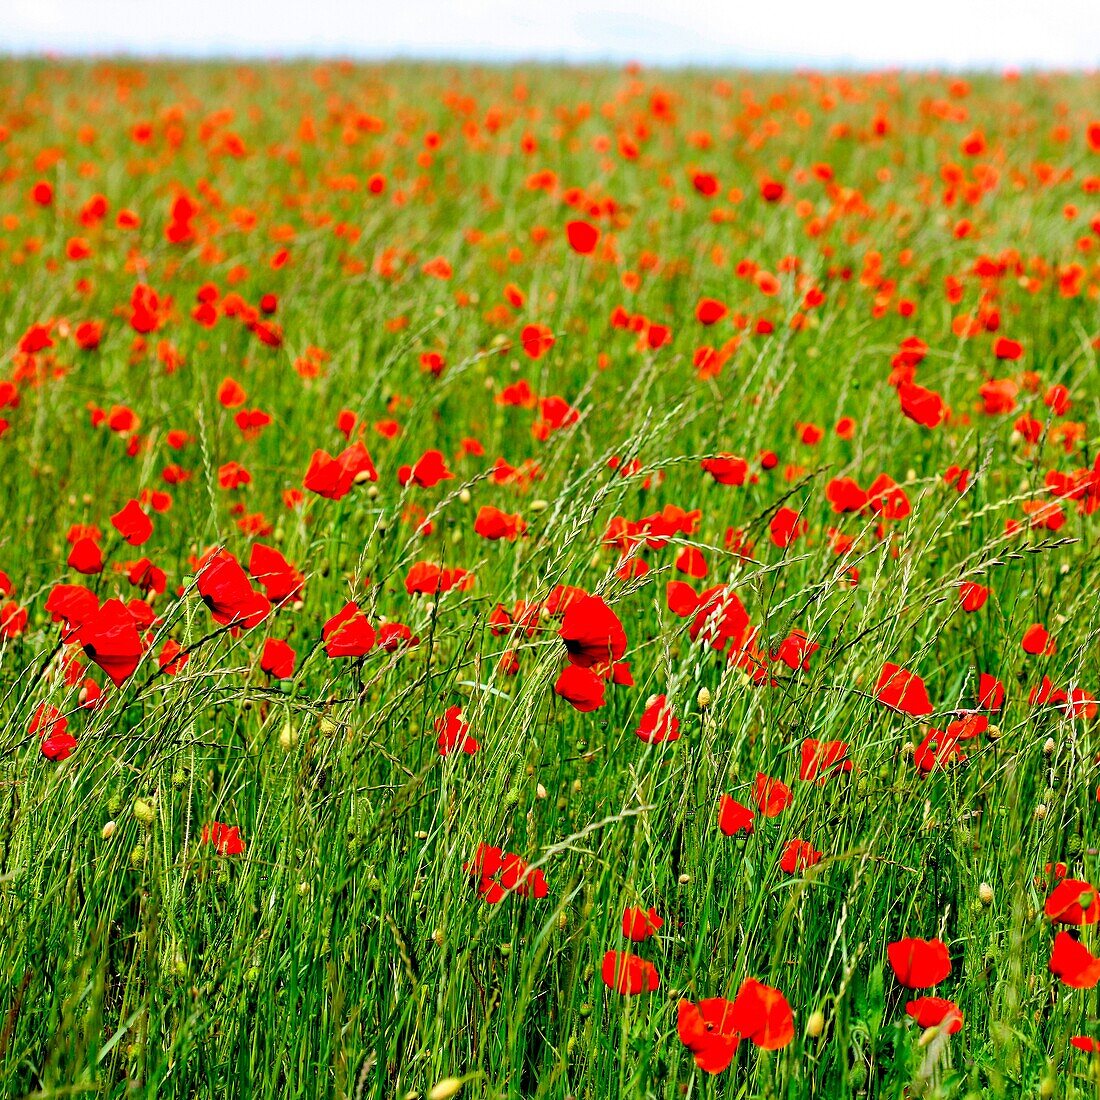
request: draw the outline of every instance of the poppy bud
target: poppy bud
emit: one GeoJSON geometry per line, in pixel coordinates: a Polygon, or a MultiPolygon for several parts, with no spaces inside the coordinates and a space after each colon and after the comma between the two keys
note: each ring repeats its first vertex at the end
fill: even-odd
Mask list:
{"type": "Polygon", "coordinates": [[[814,1038],[820,1037],[824,1029],[825,1021],[824,1012],[817,1010],[810,1015],[807,1021],[805,1031],[807,1037],[814,1038]]]}
{"type": "Polygon", "coordinates": [[[700,709],[704,710],[710,707],[712,702],[712,696],[710,690],[704,686],[699,689],[697,696],[697,704],[700,709]]]}
{"type": "Polygon", "coordinates": [[[992,905],[994,898],[994,893],[992,887],[987,883],[983,882],[979,885],[978,892],[978,896],[980,901],[983,906],[988,906],[992,905]]]}
{"type": "Polygon", "coordinates": [[[101,836],[105,840],[109,839],[114,833],[116,829],[116,822],[113,820],[109,820],[104,825],[101,832],[101,836]]]}
{"type": "Polygon", "coordinates": [[[154,823],[156,815],[155,811],[155,807],[152,800],[138,798],[134,800],[133,807],[134,815],[143,826],[150,827],[154,823]]]}
{"type": "Polygon", "coordinates": [[[462,504],[469,504],[472,498],[468,489],[464,488],[459,492],[459,499],[462,504]]]}

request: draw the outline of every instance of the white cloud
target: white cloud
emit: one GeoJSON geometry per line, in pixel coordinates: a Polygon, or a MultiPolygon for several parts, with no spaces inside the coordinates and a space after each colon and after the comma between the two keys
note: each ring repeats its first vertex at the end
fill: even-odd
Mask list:
{"type": "Polygon", "coordinates": [[[639,60],[652,63],[779,64],[878,66],[1020,66],[1096,68],[1100,65],[1100,0],[754,0],[650,0],[252,0],[4,0],[0,26],[0,50],[12,52],[221,54],[236,55],[339,54],[366,57],[413,56],[498,59],[639,60]]]}

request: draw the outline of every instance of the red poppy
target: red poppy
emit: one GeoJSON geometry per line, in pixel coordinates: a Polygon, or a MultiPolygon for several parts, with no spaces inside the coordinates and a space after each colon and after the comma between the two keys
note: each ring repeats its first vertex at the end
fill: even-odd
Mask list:
{"type": "Polygon", "coordinates": [[[622,933],[624,937],[636,942],[641,942],[654,935],[660,930],[664,923],[652,906],[647,911],[639,907],[625,907],[622,922],[622,933]]]}
{"type": "Polygon", "coordinates": [[[600,238],[600,232],[597,227],[588,222],[580,220],[572,220],[566,223],[566,233],[570,247],[579,254],[589,254],[594,251],[600,238]]]}
{"type": "Polygon", "coordinates": [[[76,631],[76,637],[88,658],[100,667],[117,687],[121,687],[137,668],[143,653],[142,641],[131,610],[119,599],[110,599],[93,612],[86,613],[76,631]]]}
{"type": "Polygon", "coordinates": [[[260,662],[261,670],[276,679],[288,679],[293,676],[296,662],[296,653],[288,643],[279,639],[269,638],[265,640],[260,662]]]}
{"type": "Polygon", "coordinates": [[[931,704],[923,680],[915,674],[891,662],[885,662],[881,671],[876,690],[876,698],[881,702],[912,717],[922,717],[933,713],[934,709],[931,704]]]}
{"type": "Polygon", "coordinates": [[[570,663],[580,667],[607,666],[621,660],[626,651],[627,639],[621,621],[601,597],[587,595],[570,603],[566,610],[559,633],[565,645],[570,663]]]}
{"type": "Polygon", "coordinates": [[[577,710],[583,712],[593,711],[605,705],[605,681],[588,668],[569,663],[561,672],[554,686],[554,692],[572,705],[577,710]]]}
{"type": "Polygon", "coordinates": [[[258,542],[253,545],[249,561],[248,571],[264,590],[269,600],[276,605],[301,599],[304,577],[297,569],[293,567],[279,551],[262,543],[258,542]]]}
{"type": "Polygon", "coordinates": [[[985,604],[991,592],[987,587],[976,582],[963,582],[959,589],[961,606],[965,612],[970,613],[977,611],[985,604]]]}
{"type": "Polygon", "coordinates": [[[1003,683],[995,677],[982,672],[979,676],[978,699],[978,706],[982,709],[993,711],[998,711],[1003,707],[1005,698],[1005,689],[1003,683]]]}
{"type": "Polygon", "coordinates": [[[525,533],[528,526],[519,514],[508,514],[492,506],[481,506],[474,524],[475,533],[491,541],[505,540],[512,541],[525,533]]]}
{"type": "Polygon", "coordinates": [[[759,812],[766,818],[776,817],[793,804],[793,794],[790,788],[780,780],[768,776],[761,772],[757,772],[753,786],[753,799],[759,812]]]}
{"type": "Polygon", "coordinates": [[[780,549],[785,549],[808,531],[808,523],[800,517],[800,513],[784,505],[776,512],[769,525],[769,531],[772,542],[780,549]]]}
{"type": "Polygon", "coordinates": [[[904,382],[897,388],[903,414],[921,426],[931,429],[936,428],[946,417],[947,409],[940,395],[912,382],[904,382]]]}
{"type": "Polygon", "coordinates": [[[808,738],[803,741],[801,749],[801,764],[799,778],[804,781],[812,781],[822,784],[826,782],[829,776],[851,771],[853,766],[852,761],[848,758],[849,746],[847,742],[837,740],[829,741],[820,741],[808,738]]]}
{"type": "Polygon", "coordinates": [[[216,548],[202,557],[197,570],[197,590],[217,623],[226,626],[239,626],[250,630],[264,620],[271,611],[270,601],[262,594],[254,590],[244,570],[234,556],[222,548],[216,548]]]}
{"type": "Polygon", "coordinates": [[[629,952],[621,952],[610,950],[604,956],[601,967],[601,976],[605,985],[623,995],[636,995],[657,990],[660,984],[658,972],[652,963],[629,952]]]}
{"type": "Polygon", "coordinates": [[[404,465],[399,468],[398,481],[401,486],[412,484],[425,488],[430,488],[444,480],[452,479],[454,475],[447,467],[444,457],[439,450],[427,450],[413,466],[404,465]]]}
{"type": "Polygon", "coordinates": [[[634,733],[647,744],[654,744],[677,740],[680,736],[679,721],[673,714],[665,695],[661,694],[654,697],[643,713],[640,724],[634,733]]]}
{"type": "Polygon", "coordinates": [[[480,749],[479,743],[469,734],[469,727],[464,719],[461,706],[453,705],[447,709],[443,717],[435,720],[434,727],[438,735],[437,744],[441,755],[445,756],[453,752],[458,751],[471,755],[480,749]]]}
{"type": "Polygon", "coordinates": [[[719,801],[719,827],[726,836],[734,836],[743,831],[747,834],[753,833],[755,815],[753,811],[735,800],[729,794],[722,794],[719,801]]]}
{"type": "Polygon", "coordinates": [[[325,451],[318,448],[313,454],[303,482],[305,488],[327,499],[340,500],[356,483],[378,480],[378,475],[369,454],[361,441],[357,441],[334,458],[325,451]]]}
{"type": "Polygon", "coordinates": [[[219,854],[228,856],[241,854],[245,851],[246,845],[240,835],[239,826],[230,826],[223,823],[214,822],[203,827],[201,838],[202,843],[212,845],[219,854]]]}
{"type": "Polygon", "coordinates": [[[548,885],[541,869],[534,869],[517,854],[503,851],[498,847],[479,844],[473,858],[462,865],[463,869],[477,881],[478,892],[487,903],[496,904],[502,901],[512,892],[522,897],[539,899],[548,896],[548,885]]]}
{"type": "Polygon", "coordinates": [[[530,358],[536,360],[540,358],[553,346],[555,339],[553,332],[547,326],[536,324],[527,324],[521,332],[521,344],[526,355],[530,358]]]}
{"type": "Polygon", "coordinates": [[[906,1002],[906,1013],[922,1028],[945,1025],[949,1036],[963,1029],[964,1017],[954,1002],[941,998],[925,996],[906,1002]]]}
{"type": "Polygon", "coordinates": [[[1045,906],[1045,915],[1056,923],[1079,925],[1093,924],[1100,920],[1100,896],[1095,888],[1086,881],[1064,877],[1057,885],[1047,899],[1045,906]]]}
{"type": "Polygon", "coordinates": [[[1049,633],[1041,623],[1033,623],[1024,632],[1021,643],[1022,647],[1026,653],[1033,655],[1053,655],[1056,651],[1056,646],[1049,633]]]}
{"type": "Polygon", "coordinates": [[[916,989],[934,986],[951,974],[951,963],[947,947],[942,941],[935,939],[906,938],[889,944],[887,949],[889,961],[899,984],[911,989],[916,989]]]}
{"type": "Polygon", "coordinates": [[[817,864],[822,859],[822,853],[806,841],[796,838],[787,842],[783,849],[779,863],[781,870],[788,874],[794,874],[817,864]]]}
{"type": "Polygon", "coordinates": [[[376,632],[354,601],[348,601],[342,609],[326,621],[322,630],[326,655],[330,658],[349,657],[361,657],[368,653],[375,644],[376,632]]]}
{"type": "Polygon", "coordinates": [[[1100,959],[1091,954],[1080,941],[1068,932],[1062,931],[1056,934],[1049,963],[1049,971],[1067,986],[1080,989],[1093,989],[1100,981],[1100,959]]]}
{"type": "Polygon", "coordinates": [[[703,470],[712,476],[718,484],[736,486],[740,486],[744,484],[749,473],[749,465],[747,461],[734,455],[725,454],[702,460],[701,465],[703,470]]]}
{"type": "Polygon", "coordinates": [[[111,517],[111,523],[127,543],[133,546],[139,546],[146,542],[153,532],[153,524],[136,500],[130,500],[120,511],[111,517]]]}

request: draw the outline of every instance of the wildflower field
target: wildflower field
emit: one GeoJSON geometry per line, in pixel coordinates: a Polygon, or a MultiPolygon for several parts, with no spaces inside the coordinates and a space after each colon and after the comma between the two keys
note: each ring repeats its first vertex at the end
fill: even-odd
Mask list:
{"type": "Polygon", "coordinates": [[[89,63],[5,60],[0,77],[0,1097],[572,1097],[1091,1097],[1100,1083],[1100,740],[1100,451],[1100,75],[771,74],[433,65],[89,63]]]}

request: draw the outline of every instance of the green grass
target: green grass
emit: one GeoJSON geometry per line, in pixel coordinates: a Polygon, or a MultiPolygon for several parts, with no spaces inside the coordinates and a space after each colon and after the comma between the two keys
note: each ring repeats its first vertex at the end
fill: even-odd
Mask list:
{"type": "Polygon", "coordinates": [[[0,378],[17,381],[19,407],[0,410],[0,563],[29,622],[0,648],[0,1091],[4,1096],[411,1097],[461,1077],[464,1098],[1094,1096],[1100,1061],[1067,1045],[1071,1035],[1098,1035],[1096,991],[1069,989],[1050,974],[1049,861],[1086,880],[1097,875],[1096,724],[1027,701],[1045,673],[1059,687],[1100,690],[1096,519],[1068,499],[1060,530],[1029,530],[1023,503],[1044,499],[1047,471],[1092,469],[1097,447],[1100,158],[1085,138],[1100,92],[1097,76],[970,77],[967,95],[948,78],[389,67],[3,63],[0,67],[0,378]],[[59,630],[43,606],[55,583],[86,583],[102,599],[139,594],[115,566],[146,555],[168,574],[153,653],[95,712],[61,676],[59,630]],[[602,594],[624,624],[635,687],[609,687],[606,707],[580,714],[551,690],[566,660],[556,618],[513,640],[491,632],[494,605],[544,600],[559,583],[602,594]],[[772,665],[778,684],[764,687],[691,637],[665,601],[678,550],[702,548],[712,584],[733,583],[767,651],[797,627],[820,645],[806,672],[772,665]],[[195,589],[195,557],[222,544],[246,564],[251,542],[237,505],[306,576],[303,604],[235,637],[215,625],[195,589]],[[676,1002],[732,995],[747,975],[782,990],[795,1014],[794,1042],[773,1053],[743,1043],[725,1074],[704,1075],[677,1036],[676,1002]],[[920,774],[912,752],[929,728],[874,699],[884,660],[922,675],[940,727],[975,701],[978,672],[999,675],[1008,695],[996,735],[965,742],[966,762],[920,774]],[[950,946],[953,972],[938,990],[966,1015],[959,1035],[921,1034],[885,957],[888,942],[936,935],[950,946]],[[336,414],[357,413],[380,480],[288,509],[315,449],[341,450],[336,414]],[[650,572],[626,581],[602,535],[613,516],[639,519],[671,504],[702,512],[696,532],[644,553],[650,572]],[[603,953],[620,948],[623,906],[656,906],[665,927],[637,949],[661,974],[658,992],[624,998],[600,981],[603,953]],[[320,628],[349,599],[420,636],[415,649],[330,661],[320,628]],[[485,904],[464,868],[480,841],[515,851],[545,872],[549,896],[485,904]],[[888,374],[900,341],[917,334],[930,346],[916,380],[942,394],[954,417],[931,431],[903,417],[888,374]],[[824,488],[841,475],[866,485],[883,472],[903,485],[913,512],[878,535],[874,516],[833,514],[824,488]],[[758,770],[792,785],[794,805],[744,839],[726,838],[716,826],[721,793],[747,802],[758,770]],[[268,347],[232,316],[207,329],[190,317],[205,282],[254,304],[276,293],[283,345],[268,347]],[[579,420],[541,442],[530,433],[538,411],[499,406],[492,397],[519,379],[578,408],[579,420]],[[594,257],[573,255],[565,241],[568,187],[617,204],[594,257]],[[736,334],[731,319],[705,330],[693,313],[705,295],[750,318],[739,347],[716,378],[700,379],[692,354],[736,334]],[[121,544],[108,518],[145,488],[173,496],[141,550],[121,544]],[[846,740],[854,769],[820,786],[797,780],[804,738],[846,740]],[[63,710],[79,746],[65,762],[45,760],[27,724],[43,702],[63,710]],[[403,579],[418,560],[472,571],[474,586],[433,597],[409,595],[403,579]],[[175,306],[141,348],[127,319],[139,273],[175,306]],[[649,747],[633,734],[649,696],[666,693],[682,724],[679,741],[649,747]],[[231,375],[274,423],[246,441],[215,394],[231,375]],[[103,530],[104,573],[82,578],[66,566],[72,524],[103,530]],[[440,757],[434,722],[459,703],[481,751],[440,757]],[[616,305],[672,328],[672,342],[652,351],[608,322],[616,305]],[[456,476],[430,489],[399,486],[397,468],[440,449],[456,476]],[[1036,372],[1011,415],[981,412],[980,384],[1036,372]],[[525,538],[489,543],[472,530],[482,504],[525,517],[525,538]],[[723,452],[744,456],[759,479],[740,488],[714,484],[699,462],[723,452]],[[286,638],[299,654],[294,679],[273,682],[258,667],[265,637],[286,638]],[[88,404],[133,408],[142,445],[89,422],[88,404]],[[164,237],[175,188],[196,199],[195,240],[164,237]],[[810,532],[781,551],[767,529],[780,505],[801,509],[810,532]],[[779,273],[787,256],[800,265],[769,298],[734,270],[742,259],[779,273]],[[951,324],[983,299],[1000,312],[1000,331],[959,337],[951,324]],[[223,857],[199,838],[212,821],[239,826],[246,852],[223,857]],[[776,864],[793,836],[824,853],[816,867],[788,876],[776,864]],[[498,485],[487,474],[497,457],[540,465],[530,486],[498,485]],[[519,344],[525,323],[549,325],[555,345],[535,362],[519,344]],[[158,674],[155,655],[169,636],[191,652],[177,676],[158,674]],[[1053,656],[1025,655],[1020,637],[1041,621],[1058,641],[1053,656]],[[19,342],[32,323],[50,323],[54,346],[28,360],[19,342]],[[99,349],[80,351],[64,326],[105,321],[99,349]],[[957,586],[970,578],[992,589],[980,612],[963,613],[957,586]],[[236,460],[252,474],[245,488],[221,489],[218,468],[236,460]],[[88,229],[78,213],[95,192],[108,199],[107,220],[88,229]],[[1028,447],[1013,426],[1024,410],[1043,422],[1043,440],[1028,447]],[[1041,399],[1051,385],[1068,386],[1073,406],[1058,418],[1041,399]],[[311,345],[329,356],[314,379],[293,367],[311,345]],[[722,191],[706,200],[691,184],[693,170],[715,172],[722,191]],[[731,525],[756,544],[750,561],[725,549],[731,525]],[[997,334],[1025,345],[1019,363],[994,359],[997,334]],[[990,165],[981,195],[946,182],[957,163],[971,184],[990,165]],[[965,494],[943,483],[951,464],[973,471],[965,494]],[[762,176],[786,183],[782,203],[759,197],[762,176]],[[830,548],[830,526],[857,538],[844,558],[830,548]],[[558,175],[554,194],[525,186],[542,168],[558,175]],[[526,305],[491,314],[512,282],[526,305]],[[958,145],[978,128],[988,148],[969,158],[958,145]],[[810,284],[826,296],[792,328],[810,284]],[[420,270],[435,255],[453,265],[447,281],[420,270]],[[427,349],[447,358],[439,378],[419,366],[427,349]],[[38,179],[55,187],[48,208],[28,197],[38,179]],[[642,464],[630,478],[608,469],[612,455],[642,464]],[[999,277],[973,274],[979,256],[1001,260],[999,277]],[[172,462],[194,475],[173,487],[160,474],[172,462]],[[87,238],[91,257],[66,259],[70,238],[87,238]],[[391,417],[404,429],[391,441],[370,426],[391,417]],[[136,231],[115,226],[122,207],[141,216],[136,231]],[[180,452],[166,446],[172,428],[194,437],[180,452]],[[619,153],[620,134],[641,143],[636,160],[619,153]],[[833,189],[811,174],[819,161],[833,166],[833,189]],[[832,431],[841,415],[857,421],[851,440],[832,431]],[[802,423],[825,429],[819,444],[801,442],[802,423]],[[517,650],[519,675],[500,671],[506,650],[517,650]],[[455,457],[470,436],[485,455],[455,457]],[[1058,424],[1083,425],[1063,448],[1058,424]],[[160,341],[183,362],[167,372],[160,341]],[[878,252],[882,275],[860,279],[878,252]],[[440,147],[418,164],[429,132],[440,147]]]}

